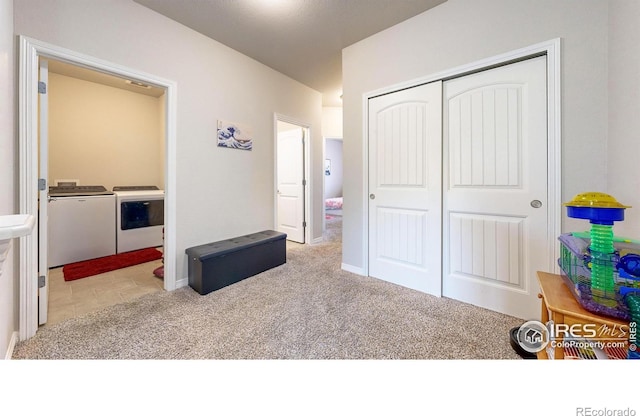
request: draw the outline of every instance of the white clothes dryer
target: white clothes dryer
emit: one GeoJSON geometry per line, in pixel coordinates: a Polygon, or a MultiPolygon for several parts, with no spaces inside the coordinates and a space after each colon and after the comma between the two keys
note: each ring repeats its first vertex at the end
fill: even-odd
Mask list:
{"type": "Polygon", "coordinates": [[[164,191],[155,186],[115,186],[112,191],[116,196],[116,252],[120,253],[152,247],[159,247],[163,245],[164,212],[164,191]]]}

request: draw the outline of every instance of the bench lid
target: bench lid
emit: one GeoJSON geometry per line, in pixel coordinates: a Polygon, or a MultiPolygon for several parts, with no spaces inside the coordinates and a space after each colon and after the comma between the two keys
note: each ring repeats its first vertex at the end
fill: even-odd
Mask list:
{"type": "Polygon", "coordinates": [[[185,250],[187,255],[191,258],[196,258],[202,261],[215,257],[235,252],[240,250],[267,243],[279,240],[286,239],[287,234],[271,230],[263,231],[243,236],[192,247],[185,250]]]}

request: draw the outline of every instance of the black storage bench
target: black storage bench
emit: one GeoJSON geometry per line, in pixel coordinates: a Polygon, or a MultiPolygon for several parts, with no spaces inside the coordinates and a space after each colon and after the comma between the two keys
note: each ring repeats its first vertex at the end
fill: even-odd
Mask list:
{"type": "Polygon", "coordinates": [[[267,230],[255,233],[185,249],[188,256],[188,279],[189,285],[200,294],[204,295],[280,265],[286,263],[286,234],[271,230],[267,230]]]}

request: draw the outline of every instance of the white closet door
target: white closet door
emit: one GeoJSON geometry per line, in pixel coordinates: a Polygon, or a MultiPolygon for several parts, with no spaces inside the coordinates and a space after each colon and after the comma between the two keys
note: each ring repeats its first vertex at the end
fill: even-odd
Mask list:
{"type": "Polygon", "coordinates": [[[369,99],[369,272],[370,276],[435,295],[441,296],[441,165],[442,121],[441,116],[442,82],[436,82],[369,99]]]}
{"type": "Polygon", "coordinates": [[[301,127],[294,130],[278,133],[277,152],[277,230],[287,234],[287,239],[299,243],[305,243],[305,231],[304,220],[305,216],[304,191],[304,131],[301,127]]]}
{"type": "Polygon", "coordinates": [[[547,152],[546,57],[539,57],[445,82],[443,86],[444,171],[443,242],[444,255],[443,274],[443,295],[523,319],[538,319],[540,306],[536,270],[545,270],[549,263],[547,228],[547,152]]]}

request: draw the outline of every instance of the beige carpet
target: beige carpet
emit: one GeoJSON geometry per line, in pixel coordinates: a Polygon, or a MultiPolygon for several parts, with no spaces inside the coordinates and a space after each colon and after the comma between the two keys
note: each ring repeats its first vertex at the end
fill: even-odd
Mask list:
{"type": "Polygon", "coordinates": [[[154,294],[40,329],[34,337],[16,345],[12,359],[363,359],[520,359],[509,344],[508,330],[524,321],[445,298],[438,298],[372,278],[359,276],[341,270],[341,216],[327,220],[327,241],[314,247],[288,243],[286,264],[203,296],[188,287],[154,294]]]}

